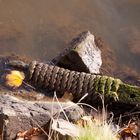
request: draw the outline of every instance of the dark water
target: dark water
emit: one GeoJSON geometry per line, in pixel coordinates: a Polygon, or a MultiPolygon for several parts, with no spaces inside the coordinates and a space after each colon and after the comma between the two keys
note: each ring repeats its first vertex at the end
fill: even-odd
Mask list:
{"type": "Polygon", "coordinates": [[[9,54],[13,53],[31,58],[32,59],[48,60],[52,58],[57,54],[64,48],[66,47],[68,42],[75,36],[79,33],[86,30],[90,30],[92,33],[102,37],[109,45],[115,53],[119,64],[124,65],[130,66],[136,71],[140,72],[140,62],[139,64],[140,56],[140,1],[138,0],[77,0],[12,0],[0,0],[0,54],[9,54]]]}

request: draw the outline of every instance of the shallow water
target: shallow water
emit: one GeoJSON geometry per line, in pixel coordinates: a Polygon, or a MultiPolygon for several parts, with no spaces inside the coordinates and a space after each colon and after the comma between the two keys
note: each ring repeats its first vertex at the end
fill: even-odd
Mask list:
{"type": "Polygon", "coordinates": [[[86,30],[90,30],[92,33],[102,37],[109,45],[115,53],[117,58],[118,64],[132,67],[136,71],[140,72],[140,62],[139,64],[140,56],[140,20],[139,16],[140,12],[140,0],[123,0],[119,1],[115,0],[61,0],[13,0],[0,0],[0,54],[9,54],[13,53],[34,59],[44,60],[48,60],[52,58],[57,54],[64,48],[66,47],[68,42],[79,33],[86,30]]]}

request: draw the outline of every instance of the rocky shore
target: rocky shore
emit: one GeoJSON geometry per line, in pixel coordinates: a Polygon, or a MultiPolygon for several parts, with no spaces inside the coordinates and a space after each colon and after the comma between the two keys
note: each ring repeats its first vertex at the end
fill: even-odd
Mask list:
{"type": "MultiPolygon", "coordinates": [[[[0,61],[0,66],[1,70],[0,72],[1,76],[0,97],[0,134],[2,140],[16,140],[17,134],[21,131],[25,131],[35,127],[41,126],[43,129],[50,122],[52,118],[57,118],[65,120],[67,119],[71,122],[75,122],[87,113],[88,109],[78,105],[72,102],[73,97],[66,93],[62,93],[63,96],[58,98],[59,97],[54,96],[58,94],[58,93],[54,91],[45,90],[33,88],[33,89],[26,84],[17,89],[8,89],[4,84],[3,76],[9,69],[5,64],[11,60],[19,60],[19,57],[15,57],[10,56],[10,57],[1,56],[0,61]]],[[[107,47],[106,48],[102,40],[98,38],[93,35],[88,31],[82,33],[72,40],[66,49],[53,59],[49,63],[71,70],[82,72],[106,75],[111,76],[115,76],[120,78],[124,81],[128,83],[134,84],[139,86],[140,84],[137,78],[137,73],[133,76],[126,74],[128,73],[118,74],[116,73],[117,69],[115,65],[115,58],[112,51],[107,47]]],[[[108,110],[113,112],[115,115],[115,117],[122,115],[130,114],[134,112],[138,112],[140,110],[139,105],[135,104],[111,102],[108,106],[108,110]]],[[[135,115],[131,115],[124,119],[126,122],[135,115]]],[[[96,105],[95,108],[99,108],[96,105]]],[[[36,140],[41,140],[40,138],[36,140]]],[[[26,61],[21,59],[20,60],[26,61]]]]}

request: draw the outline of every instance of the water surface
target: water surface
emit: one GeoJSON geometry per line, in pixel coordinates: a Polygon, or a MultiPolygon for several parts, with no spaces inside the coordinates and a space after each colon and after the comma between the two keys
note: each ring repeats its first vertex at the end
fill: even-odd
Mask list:
{"type": "Polygon", "coordinates": [[[48,60],[52,58],[67,46],[67,43],[75,36],[79,33],[86,30],[90,30],[92,33],[102,37],[109,45],[112,50],[114,51],[117,58],[118,64],[132,67],[136,71],[140,72],[140,62],[139,64],[140,56],[140,0],[120,0],[122,1],[113,0],[50,0],[0,0],[0,54],[9,54],[13,53],[31,58],[31,59],[48,60]]]}

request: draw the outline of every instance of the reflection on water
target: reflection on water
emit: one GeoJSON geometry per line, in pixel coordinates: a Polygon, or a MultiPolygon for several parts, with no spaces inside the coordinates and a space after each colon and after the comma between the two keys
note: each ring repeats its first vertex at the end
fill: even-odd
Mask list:
{"type": "Polygon", "coordinates": [[[71,1],[63,0],[27,0],[0,0],[0,54],[6,54],[15,53],[20,55],[29,57],[35,59],[47,60],[52,58],[64,48],[66,47],[68,42],[75,36],[79,33],[85,30],[89,30],[97,35],[102,37],[109,45],[114,51],[116,55],[118,62],[122,65],[127,65],[132,67],[140,72],[140,63],[138,63],[140,58],[140,46],[139,48],[140,40],[140,20],[139,16],[140,10],[140,0],[123,0],[119,1],[113,0],[69,0],[71,1]]]}

